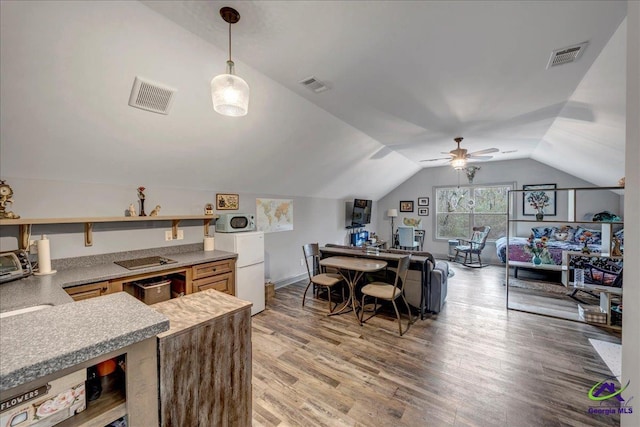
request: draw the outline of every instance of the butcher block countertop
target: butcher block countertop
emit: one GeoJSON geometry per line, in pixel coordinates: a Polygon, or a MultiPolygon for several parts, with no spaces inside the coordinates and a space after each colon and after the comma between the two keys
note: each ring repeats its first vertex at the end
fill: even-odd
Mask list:
{"type": "Polygon", "coordinates": [[[166,316],[170,321],[170,329],[159,334],[157,338],[162,339],[168,336],[184,332],[203,323],[225,315],[231,314],[248,307],[251,307],[252,303],[237,298],[224,293],[213,290],[207,290],[195,293],[172,299],[152,305],[153,309],[166,316]]]}

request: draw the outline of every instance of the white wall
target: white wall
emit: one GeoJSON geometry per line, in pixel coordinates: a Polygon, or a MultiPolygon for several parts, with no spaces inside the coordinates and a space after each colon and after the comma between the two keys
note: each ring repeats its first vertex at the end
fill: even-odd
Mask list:
{"type": "Polygon", "coordinates": [[[627,37],[627,116],[626,139],[626,186],[625,215],[629,218],[634,218],[634,221],[628,221],[625,225],[625,235],[630,237],[625,238],[625,258],[634,261],[625,263],[624,301],[622,347],[622,382],[630,381],[629,388],[622,395],[628,401],[632,397],[633,413],[621,415],[621,426],[626,427],[636,427],[640,425],[640,327],[640,279],[640,267],[637,261],[640,260],[640,223],[637,216],[640,211],[640,172],[638,166],[640,159],[640,104],[640,1],[629,1],[627,19],[628,30],[627,37]]]}
{"type": "MultiPolygon", "coordinates": [[[[343,200],[249,194],[240,193],[240,209],[230,212],[256,213],[255,198],[288,198],[294,200],[294,230],[267,234],[265,238],[266,263],[265,267],[266,275],[278,284],[307,273],[305,267],[300,265],[303,244],[312,242],[345,244],[348,235],[345,225],[345,211],[347,202],[343,200]]],[[[11,210],[25,218],[53,218],[122,216],[131,202],[138,206],[136,187],[117,185],[41,180],[5,177],[15,192],[14,203],[11,210]]],[[[90,247],[84,247],[83,224],[47,225],[33,225],[31,234],[35,240],[42,234],[47,234],[51,241],[52,259],[56,259],[203,242],[203,227],[201,221],[185,221],[178,227],[184,230],[185,240],[165,242],[164,231],[171,229],[171,222],[122,223],[94,224],[94,244],[90,247]]],[[[164,187],[145,182],[146,194],[145,210],[148,214],[156,204],[162,205],[161,215],[203,215],[205,203],[214,203],[216,190],[164,187]]],[[[0,249],[5,250],[17,249],[18,227],[2,226],[0,230],[0,249]]]]}
{"type": "MultiPolygon", "coordinates": [[[[458,173],[449,166],[423,169],[378,202],[378,217],[377,228],[382,230],[381,236],[388,239],[391,233],[390,222],[385,210],[392,208],[399,209],[399,200],[413,200],[416,210],[412,213],[400,213],[395,222],[396,228],[405,216],[418,218],[417,211],[417,198],[422,197],[430,197],[429,216],[422,217],[422,225],[426,232],[424,249],[439,257],[448,253],[448,241],[434,239],[435,231],[435,187],[444,186],[467,185],[468,181],[466,176],[462,171],[458,182],[458,173]]],[[[566,173],[530,159],[524,159],[478,164],[482,168],[476,172],[473,184],[515,183],[517,189],[522,189],[522,184],[556,184],[557,188],[580,187],[593,187],[594,185],[566,173]]],[[[622,197],[611,191],[596,191],[584,197],[582,191],[578,196],[580,201],[577,213],[578,219],[586,214],[609,210],[619,215],[623,214],[620,209],[622,197]]],[[[567,193],[558,191],[557,196],[557,216],[545,216],[546,220],[557,218],[560,223],[567,218],[567,193]]],[[[494,243],[489,243],[483,254],[483,262],[498,263],[494,243]]],[[[536,225],[532,223],[519,228],[518,235],[528,236],[530,228],[536,225]]],[[[516,203],[516,218],[522,217],[522,201],[520,196],[516,203]]]]}

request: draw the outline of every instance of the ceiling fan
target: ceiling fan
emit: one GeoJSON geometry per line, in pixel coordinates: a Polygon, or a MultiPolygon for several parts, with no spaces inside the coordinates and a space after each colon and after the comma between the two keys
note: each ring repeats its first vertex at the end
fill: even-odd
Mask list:
{"type": "Polygon", "coordinates": [[[460,170],[465,168],[467,164],[467,160],[487,160],[493,158],[493,156],[484,155],[500,151],[496,148],[490,148],[470,153],[467,153],[467,149],[460,148],[460,144],[463,139],[462,137],[457,137],[453,139],[457,144],[457,148],[447,153],[443,152],[442,154],[447,154],[451,157],[446,157],[430,159],[420,160],[420,162],[429,162],[443,160],[449,160],[453,168],[457,170],[460,170]]]}

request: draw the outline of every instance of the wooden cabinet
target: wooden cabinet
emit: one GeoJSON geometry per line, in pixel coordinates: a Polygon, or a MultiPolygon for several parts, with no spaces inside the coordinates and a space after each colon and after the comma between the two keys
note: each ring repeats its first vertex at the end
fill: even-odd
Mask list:
{"type": "Polygon", "coordinates": [[[251,337],[251,304],[218,292],[209,290],[153,305],[155,309],[170,319],[171,330],[158,334],[160,426],[251,426],[252,417],[251,380],[252,376],[251,337]]]}
{"type": "Polygon", "coordinates": [[[225,260],[217,261],[204,264],[200,264],[192,267],[192,292],[198,292],[209,289],[217,290],[231,295],[235,295],[235,282],[234,277],[235,263],[235,259],[227,259],[225,260]]]}
{"type": "Polygon", "coordinates": [[[171,295],[186,294],[212,289],[235,296],[235,259],[233,258],[189,266],[174,268],[152,273],[140,274],[123,278],[64,288],[66,292],[76,301],[97,297],[108,294],[123,291],[135,296],[134,283],[156,278],[162,278],[177,279],[182,285],[180,289],[173,289],[174,283],[171,289],[176,291],[171,295]]]}
{"type": "Polygon", "coordinates": [[[104,281],[95,283],[70,287],[64,290],[76,301],[97,297],[111,293],[111,286],[108,281],[104,281]]]}

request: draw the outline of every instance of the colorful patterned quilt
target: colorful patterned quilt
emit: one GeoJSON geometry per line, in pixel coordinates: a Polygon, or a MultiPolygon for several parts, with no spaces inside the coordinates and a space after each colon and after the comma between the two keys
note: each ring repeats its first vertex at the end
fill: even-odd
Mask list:
{"type": "MultiPolygon", "coordinates": [[[[584,245],[569,241],[563,241],[549,240],[547,243],[547,248],[555,265],[562,265],[562,251],[580,251],[584,245]]],[[[510,261],[514,261],[531,262],[532,256],[530,253],[526,252],[524,248],[527,244],[528,237],[511,237],[509,244],[509,255],[510,261]]],[[[495,241],[498,258],[504,263],[506,262],[506,255],[507,237],[501,237],[495,241]]],[[[587,244],[592,253],[600,253],[601,249],[601,244],[587,244]]]]}

